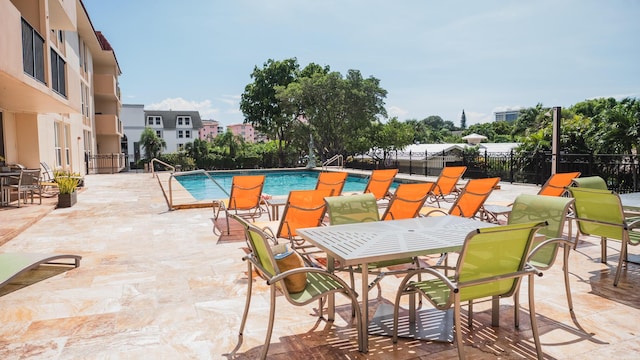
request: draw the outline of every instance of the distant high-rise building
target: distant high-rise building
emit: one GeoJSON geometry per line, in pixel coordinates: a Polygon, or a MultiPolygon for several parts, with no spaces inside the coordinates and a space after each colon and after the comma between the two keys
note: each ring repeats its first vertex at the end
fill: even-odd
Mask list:
{"type": "Polygon", "coordinates": [[[238,135],[243,137],[246,142],[251,143],[255,143],[255,135],[253,126],[250,124],[240,123],[242,124],[237,124],[227,125],[227,129],[231,131],[234,135],[238,135]]]}
{"type": "Polygon", "coordinates": [[[199,139],[209,141],[213,140],[215,137],[224,132],[223,128],[218,121],[212,120],[207,120],[203,119],[202,122],[203,127],[199,131],[199,139]]]}
{"type": "Polygon", "coordinates": [[[504,121],[511,122],[515,121],[518,117],[520,113],[520,109],[516,109],[514,110],[510,110],[495,112],[495,121],[504,121]]]}

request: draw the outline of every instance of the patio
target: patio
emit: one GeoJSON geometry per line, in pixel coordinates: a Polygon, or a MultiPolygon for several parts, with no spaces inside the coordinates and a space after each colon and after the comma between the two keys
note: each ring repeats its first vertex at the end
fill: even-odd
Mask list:
{"type": "MultiPolygon", "coordinates": [[[[78,195],[78,203],[71,208],[53,210],[56,201],[0,210],[0,252],[55,252],[77,254],[83,257],[79,268],[60,273],[34,272],[21,280],[31,285],[9,293],[6,286],[0,293],[0,359],[155,358],[180,359],[226,359],[235,346],[245,298],[247,275],[243,257],[245,243],[242,239],[220,241],[213,232],[211,208],[198,208],[169,211],[158,181],[149,174],[124,173],[111,175],[86,175],[86,188],[78,195]],[[32,283],[35,277],[44,280],[32,283]]],[[[577,250],[569,255],[575,319],[567,309],[560,263],[536,280],[536,308],[544,358],[559,359],[634,358],[640,349],[640,326],[636,320],[640,317],[640,269],[636,264],[623,271],[619,286],[613,288],[613,278],[619,246],[619,242],[609,241],[609,265],[601,264],[599,239],[582,236],[577,250]]],[[[357,353],[356,331],[351,322],[349,306],[339,296],[335,326],[316,321],[316,304],[295,308],[280,298],[269,355],[272,359],[384,359],[457,358],[456,345],[400,339],[396,345],[387,337],[373,335],[369,339],[369,354],[357,353]]],[[[471,336],[464,326],[468,358],[534,358],[525,297],[523,290],[520,331],[513,328],[513,304],[510,298],[501,301],[501,327],[490,327],[490,301],[474,304],[474,327],[471,336]]],[[[243,343],[235,358],[251,359],[260,355],[269,304],[268,289],[259,278],[254,284],[254,294],[243,343]]],[[[382,299],[374,288],[370,294],[370,312],[393,298],[399,279],[388,277],[382,281],[382,299]]],[[[494,191],[489,201],[507,201],[522,193],[536,193],[538,187],[501,183],[501,189],[494,191]]],[[[640,248],[629,247],[632,257],[640,254],[640,248]]]]}

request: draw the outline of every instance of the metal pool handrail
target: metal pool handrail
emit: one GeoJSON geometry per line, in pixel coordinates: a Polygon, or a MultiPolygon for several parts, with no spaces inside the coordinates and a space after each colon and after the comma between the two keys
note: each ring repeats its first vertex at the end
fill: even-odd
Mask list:
{"type": "Polygon", "coordinates": [[[150,171],[151,171],[153,177],[155,177],[156,176],[154,168],[156,168],[153,166],[155,162],[159,163],[165,166],[166,167],[170,168],[172,173],[176,172],[175,171],[175,167],[160,160],[156,158],[154,158],[150,161],[149,166],[151,167],[150,171]]]}
{"type": "Polygon", "coordinates": [[[179,176],[199,174],[203,174],[219,187],[228,197],[229,193],[213,178],[210,175],[207,171],[199,169],[201,170],[195,170],[176,173],[172,173],[168,181],[169,197],[168,201],[169,203],[169,208],[173,211],[172,181],[175,177],[179,176]]]}
{"type": "Polygon", "coordinates": [[[344,167],[343,159],[343,155],[339,154],[336,154],[331,158],[325,161],[322,165],[323,165],[323,169],[327,167],[329,163],[337,162],[339,167],[344,167]]]}

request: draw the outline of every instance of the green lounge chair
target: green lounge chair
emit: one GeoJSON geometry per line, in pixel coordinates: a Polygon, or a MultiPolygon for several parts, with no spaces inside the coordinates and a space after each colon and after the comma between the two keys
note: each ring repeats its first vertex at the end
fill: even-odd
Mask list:
{"type": "MultiPolygon", "coordinates": [[[[574,201],[573,198],[549,196],[521,194],[515,200],[507,224],[518,224],[536,221],[546,221],[548,225],[540,229],[537,234],[544,234],[544,238],[535,237],[533,246],[534,248],[529,255],[528,262],[539,270],[546,270],[552,267],[556,259],[558,251],[561,245],[563,249],[563,269],[566,294],[569,310],[573,311],[572,299],[570,290],[568,264],[570,250],[573,244],[570,237],[566,240],[562,236],[567,216],[574,201]]],[[[519,291],[514,294],[515,312],[515,323],[519,323],[519,291]]]]}
{"type": "Polygon", "coordinates": [[[618,264],[613,286],[617,286],[624,263],[630,262],[627,255],[627,245],[640,245],[640,229],[640,217],[632,218],[626,218],[619,196],[614,192],[607,190],[590,189],[571,186],[568,190],[575,199],[575,219],[578,224],[578,231],[584,235],[601,236],[601,262],[607,264],[607,239],[613,239],[621,242],[621,247],[618,264]]]}
{"type": "MultiPolygon", "coordinates": [[[[399,324],[398,323],[401,296],[408,295],[412,297],[417,294],[425,298],[441,311],[454,307],[454,329],[459,358],[464,359],[464,347],[461,326],[461,302],[490,297],[495,299],[512,296],[516,292],[523,277],[528,277],[529,309],[532,331],[538,360],[542,359],[543,355],[539,339],[535,311],[534,288],[534,275],[539,274],[538,270],[532,267],[526,262],[536,231],[546,224],[534,221],[533,223],[507,225],[478,229],[469,233],[463,245],[455,270],[454,277],[449,277],[434,268],[425,268],[408,273],[402,281],[396,295],[394,311],[393,342],[397,342],[399,324]],[[411,281],[418,274],[429,275],[429,280],[411,281]]],[[[415,301],[411,300],[409,312],[413,314],[415,301]]],[[[472,312],[469,310],[469,326],[472,321],[472,312]]],[[[416,316],[410,315],[410,319],[416,316]]]]}
{"type": "Polygon", "coordinates": [[[20,275],[43,264],[47,265],[66,266],[77,268],[80,264],[81,256],[64,254],[50,254],[28,253],[0,253],[0,287],[4,286],[20,275]],[[60,262],[59,259],[71,259],[73,263],[64,262],[60,262]]]}
{"type": "MultiPolygon", "coordinates": [[[[252,276],[254,267],[270,287],[270,302],[269,317],[265,342],[261,355],[261,359],[266,359],[270,343],[276,310],[276,292],[281,292],[289,303],[296,306],[303,306],[319,300],[320,319],[323,317],[323,298],[338,293],[343,295],[350,299],[357,323],[361,325],[362,317],[357,300],[357,294],[339,277],[321,268],[302,266],[281,272],[279,264],[274,255],[271,242],[268,235],[238,215],[232,214],[231,217],[242,223],[245,227],[245,233],[247,241],[250,245],[251,252],[242,259],[247,262],[248,286],[245,306],[239,330],[239,341],[236,347],[230,354],[234,354],[241,346],[252,295],[252,276]],[[306,284],[300,292],[290,292],[284,281],[290,276],[294,275],[306,274],[306,284]]],[[[358,325],[358,343],[360,352],[366,352],[367,340],[362,335],[362,328],[358,325]]],[[[297,254],[293,252],[291,256],[297,254]]]]}

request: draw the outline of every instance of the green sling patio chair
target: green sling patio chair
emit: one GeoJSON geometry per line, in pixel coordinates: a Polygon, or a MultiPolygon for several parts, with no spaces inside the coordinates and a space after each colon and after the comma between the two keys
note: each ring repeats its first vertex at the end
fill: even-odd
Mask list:
{"type": "MultiPolygon", "coordinates": [[[[379,212],[375,196],[370,193],[356,195],[329,197],[325,198],[327,205],[327,210],[330,221],[330,225],[336,225],[358,223],[373,221],[380,221],[379,212]]],[[[406,273],[408,269],[404,267],[400,269],[391,270],[390,267],[409,264],[418,267],[419,263],[417,258],[405,258],[401,259],[372,263],[368,264],[369,272],[377,275],[375,279],[369,283],[369,290],[376,286],[384,276],[392,274],[406,273]]],[[[351,284],[355,284],[353,274],[362,271],[358,268],[349,268],[351,284]]]]}
{"type": "Polygon", "coordinates": [[[569,191],[575,200],[575,219],[578,224],[578,232],[586,235],[599,236],[601,240],[601,262],[607,264],[607,239],[613,239],[621,242],[621,247],[618,264],[614,281],[614,286],[618,285],[623,265],[630,262],[627,255],[627,245],[640,245],[640,217],[632,218],[626,218],[619,196],[614,192],[607,190],[592,189],[576,187],[569,187],[569,191]]]}
{"type": "Polygon", "coordinates": [[[76,268],[80,266],[81,256],[77,255],[63,254],[20,253],[0,253],[0,288],[8,284],[18,276],[32,269],[34,269],[42,265],[66,267],[71,268],[76,268]],[[63,259],[68,259],[71,261],[60,261],[63,259]]]}
{"type": "Polygon", "coordinates": [[[608,189],[607,185],[604,179],[598,176],[591,176],[589,177],[577,177],[572,180],[572,185],[578,187],[595,189],[606,190],[608,189]]]}
{"type": "MultiPolygon", "coordinates": [[[[247,273],[249,277],[245,306],[239,330],[239,341],[236,347],[230,354],[234,354],[242,345],[244,328],[246,324],[252,296],[252,275],[255,268],[270,288],[270,304],[266,338],[260,359],[266,359],[269,348],[274,322],[276,310],[276,296],[278,292],[282,293],[288,302],[296,306],[303,306],[319,300],[319,317],[323,319],[323,300],[327,297],[337,293],[346,296],[351,302],[357,324],[361,324],[362,316],[357,300],[357,295],[341,278],[322,269],[315,267],[307,267],[303,265],[284,271],[276,258],[272,249],[273,245],[266,233],[235,214],[229,215],[245,225],[245,233],[247,241],[250,245],[251,252],[242,258],[247,262],[248,269],[247,273]],[[289,277],[303,274],[302,290],[291,293],[285,283],[289,277]]],[[[366,352],[366,340],[362,335],[362,329],[358,325],[358,343],[360,352],[366,352]]],[[[293,256],[297,253],[293,252],[288,256],[293,256]]]]}
{"type": "MultiPolygon", "coordinates": [[[[396,343],[398,338],[400,302],[402,295],[410,295],[410,313],[415,313],[415,294],[425,298],[441,311],[454,307],[454,330],[459,359],[465,359],[461,324],[461,302],[490,297],[495,298],[510,297],[517,291],[522,278],[528,277],[529,311],[532,331],[538,360],[542,359],[543,355],[539,339],[535,311],[534,288],[534,275],[540,275],[539,271],[526,262],[536,231],[545,225],[544,221],[528,223],[498,226],[474,230],[467,235],[455,268],[455,273],[451,278],[433,267],[416,270],[408,273],[400,284],[395,300],[393,330],[393,342],[396,343]],[[429,275],[428,279],[417,281],[411,281],[418,274],[429,275]]],[[[469,310],[469,327],[473,321],[469,310]]],[[[415,318],[415,314],[408,317],[415,318]]]]}
{"type": "MultiPolygon", "coordinates": [[[[569,236],[568,240],[563,238],[563,231],[567,216],[574,201],[572,198],[564,197],[522,194],[515,199],[512,209],[508,219],[508,224],[518,224],[536,221],[546,221],[548,225],[537,232],[545,237],[534,237],[533,249],[529,255],[528,262],[539,270],[546,270],[552,267],[556,259],[559,248],[563,247],[563,269],[566,295],[569,311],[573,311],[572,299],[570,290],[568,264],[570,250],[573,244],[569,236]]],[[[516,326],[519,321],[519,291],[514,294],[515,314],[516,326]]]]}

